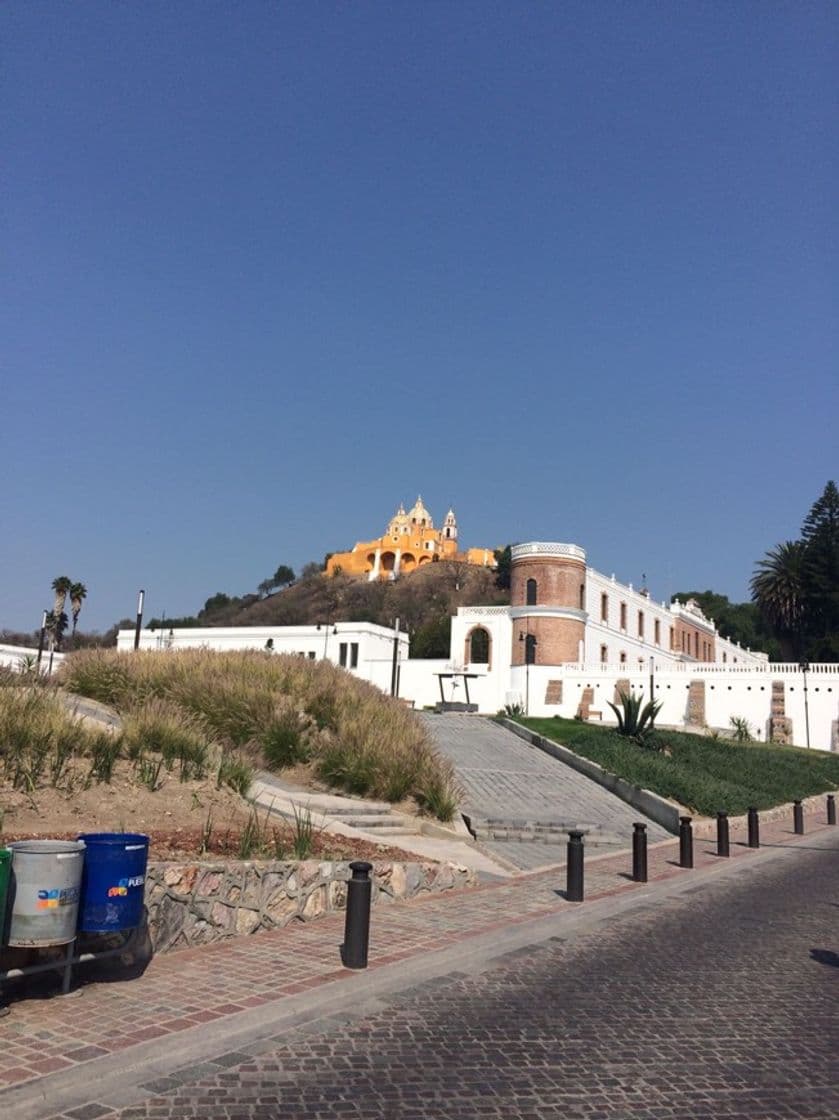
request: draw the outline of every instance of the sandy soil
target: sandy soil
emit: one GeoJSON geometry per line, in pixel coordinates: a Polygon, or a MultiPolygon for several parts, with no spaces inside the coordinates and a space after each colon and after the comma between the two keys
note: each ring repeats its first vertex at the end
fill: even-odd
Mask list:
{"type": "MultiPolygon", "coordinates": [[[[83,786],[87,768],[83,765],[69,774],[68,788],[39,788],[30,793],[14,789],[0,780],[0,842],[39,837],[74,838],[81,832],[120,831],[146,833],[151,837],[150,854],[152,859],[185,858],[240,858],[241,834],[251,815],[251,808],[245,800],[228,788],[217,790],[213,780],[180,782],[176,773],[161,772],[161,784],[154,792],[136,781],[133,767],[125,761],[116,764],[112,783],[83,786]]],[[[398,849],[316,833],[312,854],[321,858],[416,859],[398,849]]],[[[258,820],[266,841],[263,855],[253,852],[250,858],[274,858],[278,848],[292,858],[293,830],[260,814],[258,820]]],[[[301,770],[293,784],[305,788],[306,774],[301,770]]]]}

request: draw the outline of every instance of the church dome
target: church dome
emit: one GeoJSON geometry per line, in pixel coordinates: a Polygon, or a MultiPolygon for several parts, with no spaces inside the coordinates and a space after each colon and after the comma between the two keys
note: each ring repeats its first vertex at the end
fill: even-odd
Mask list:
{"type": "Polygon", "coordinates": [[[409,512],[408,517],[412,523],[429,528],[433,528],[433,522],[430,514],[424,506],[422,500],[421,496],[418,496],[417,501],[409,512]]]}

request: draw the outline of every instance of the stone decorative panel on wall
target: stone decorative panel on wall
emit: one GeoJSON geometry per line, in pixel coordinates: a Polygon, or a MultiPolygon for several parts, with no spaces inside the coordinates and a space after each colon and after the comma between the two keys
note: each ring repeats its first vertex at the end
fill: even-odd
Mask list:
{"type": "Polygon", "coordinates": [[[631,688],[629,678],[619,678],[615,683],[614,696],[612,702],[619,707],[621,703],[621,694],[627,695],[631,695],[631,688]]]}
{"type": "Polygon", "coordinates": [[[563,680],[549,680],[547,683],[545,699],[546,704],[558,705],[562,703],[563,695],[563,680]]]}
{"type": "MultiPolygon", "coordinates": [[[[152,944],[157,952],[179,949],[284,926],[293,921],[308,921],[345,906],[349,861],[309,861],[295,862],[178,863],[166,862],[148,864],[145,898],[152,944]]],[[[456,889],[475,885],[477,881],[473,871],[453,864],[374,862],[372,901],[379,905],[425,893],[456,889]]]]}
{"type": "Polygon", "coordinates": [[[705,682],[701,680],[694,680],[690,682],[688,694],[687,724],[691,726],[704,727],[706,722],[705,705],[705,682]]]}
{"type": "Polygon", "coordinates": [[[585,721],[589,720],[592,715],[600,716],[599,712],[592,713],[592,706],[594,702],[594,689],[590,686],[586,686],[583,690],[577,713],[578,717],[585,721]]]}
{"type": "Polygon", "coordinates": [[[767,740],[788,746],[793,741],[792,722],[785,714],[785,681],[775,680],[772,684],[772,688],[770,716],[767,726],[767,740]]]}

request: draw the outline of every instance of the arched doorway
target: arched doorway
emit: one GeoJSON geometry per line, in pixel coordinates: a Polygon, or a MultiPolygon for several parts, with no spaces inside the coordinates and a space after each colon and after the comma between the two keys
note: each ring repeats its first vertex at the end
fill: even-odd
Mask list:
{"type": "Polygon", "coordinates": [[[491,636],[488,630],[480,626],[472,629],[467,636],[466,643],[465,659],[466,663],[474,665],[478,664],[485,665],[489,668],[491,663],[491,636]]]}

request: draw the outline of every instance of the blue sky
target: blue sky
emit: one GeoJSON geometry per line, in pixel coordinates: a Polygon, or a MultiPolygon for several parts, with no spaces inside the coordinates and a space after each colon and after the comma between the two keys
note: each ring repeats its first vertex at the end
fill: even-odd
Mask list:
{"type": "Polygon", "coordinates": [[[213,592],[247,593],[283,562],[295,567],[380,533],[399,502],[422,496],[438,519],[453,504],[467,546],[537,539],[580,543],[596,568],[637,584],[643,571],[656,598],[693,586],[745,599],[754,562],[779,541],[793,536],[828,479],[838,477],[837,284],[839,257],[836,216],[839,6],[832,3],[434,3],[418,4],[8,3],[1,8],[3,143],[8,168],[2,196],[2,486],[0,490],[0,627],[34,629],[59,573],[88,585],[82,628],[103,628],[131,613],[142,585],[150,615],[193,613],[213,592]]]}

